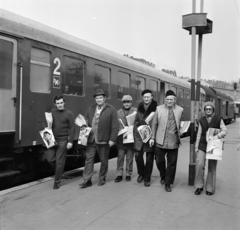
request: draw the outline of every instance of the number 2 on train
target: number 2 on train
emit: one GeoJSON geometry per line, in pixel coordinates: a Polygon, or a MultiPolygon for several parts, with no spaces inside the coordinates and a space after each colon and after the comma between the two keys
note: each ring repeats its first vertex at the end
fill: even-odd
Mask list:
{"type": "Polygon", "coordinates": [[[61,62],[59,58],[55,58],[54,60],[54,64],[58,63],[57,64],[57,65],[55,69],[54,70],[53,74],[56,75],[60,75],[60,72],[58,71],[61,65],[61,62]]]}

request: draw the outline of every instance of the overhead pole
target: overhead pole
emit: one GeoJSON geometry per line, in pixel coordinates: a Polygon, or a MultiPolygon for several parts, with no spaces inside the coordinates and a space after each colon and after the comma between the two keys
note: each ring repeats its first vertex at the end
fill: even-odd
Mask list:
{"type": "MultiPolygon", "coordinates": [[[[195,146],[195,120],[194,116],[195,98],[195,82],[196,62],[196,27],[194,26],[192,26],[191,31],[192,37],[192,41],[191,64],[191,121],[190,128],[191,132],[190,137],[190,147],[189,166],[189,174],[188,183],[189,185],[193,185],[194,184],[195,170],[194,158],[195,146]]],[[[192,12],[193,14],[196,13],[196,0],[192,0],[192,12]]]]}
{"type": "MultiPolygon", "coordinates": [[[[199,119],[201,115],[201,109],[199,109],[200,105],[200,100],[201,100],[200,96],[200,92],[201,76],[202,58],[202,48],[203,38],[203,34],[200,33],[199,35],[198,46],[198,55],[197,72],[197,76],[196,99],[196,118],[199,119]]],[[[203,13],[204,0],[201,0],[200,7],[200,13],[203,13]]]]}

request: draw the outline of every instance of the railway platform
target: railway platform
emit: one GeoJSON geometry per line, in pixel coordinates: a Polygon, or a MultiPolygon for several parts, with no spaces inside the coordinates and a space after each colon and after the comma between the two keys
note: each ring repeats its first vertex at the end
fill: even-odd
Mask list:
{"type": "MultiPolygon", "coordinates": [[[[150,187],[146,187],[142,184],[137,183],[137,172],[135,163],[131,182],[123,181],[119,183],[114,182],[116,175],[116,158],[109,161],[109,172],[107,178],[107,183],[103,186],[98,186],[98,176],[99,164],[96,164],[93,179],[93,186],[82,190],[79,185],[82,181],[82,176],[78,176],[71,179],[64,179],[59,190],[53,190],[53,178],[48,178],[18,187],[6,190],[0,192],[0,230],[36,230],[40,229],[55,230],[96,230],[123,230],[127,229],[131,230],[146,229],[150,230],[165,229],[189,229],[234,230],[240,229],[240,171],[239,167],[240,161],[240,119],[236,122],[227,126],[228,134],[225,140],[225,147],[223,160],[218,162],[216,192],[213,196],[207,196],[204,191],[199,197],[194,194],[194,187],[188,185],[189,145],[189,138],[183,138],[183,144],[179,150],[179,156],[175,183],[172,187],[172,192],[166,193],[160,182],[159,174],[155,164],[150,187]]],[[[79,169],[69,173],[70,176],[80,174],[83,169],[79,169]]]]}

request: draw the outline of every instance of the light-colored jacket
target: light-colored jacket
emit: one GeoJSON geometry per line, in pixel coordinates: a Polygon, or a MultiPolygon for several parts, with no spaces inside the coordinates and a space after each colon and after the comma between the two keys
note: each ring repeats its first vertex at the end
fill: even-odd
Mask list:
{"type": "MultiPolygon", "coordinates": [[[[169,110],[165,104],[164,104],[157,107],[155,114],[153,118],[152,125],[151,125],[153,136],[152,134],[152,139],[154,139],[157,144],[162,145],[164,144],[164,140],[165,134],[167,127],[168,116],[169,110]]],[[[180,122],[182,117],[183,108],[177,105],[175,105],[172,107],[172,111],[173,111],[176,123],[179,140],[179,143],[181,143],[180,134],[180,129],[179,131],[180,126],[180,122]]]]}

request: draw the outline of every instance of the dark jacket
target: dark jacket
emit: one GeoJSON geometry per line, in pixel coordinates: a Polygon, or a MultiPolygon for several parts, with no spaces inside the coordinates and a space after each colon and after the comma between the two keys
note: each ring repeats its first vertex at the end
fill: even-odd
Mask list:
{"type": "MultiPolygon", "coordinates": [[[[124,147],[124,145],[127,145],[129,148],[133,148],[133,143],[125,144],[123,144],[123,135],[119,135],[121,136],[118,136],[117,141],[117,148],[119,149],[123,149],[124,147]]],[[[126,117],[122,108],[121,109],[117,111],[118,117],[118,118],[122,120],[124,125],[127,126],[128,126],[127,122],[126,117]]],[[[133,107],[131,107],[129,111],[129,114],[128,115],[132,114],[135,111],[137,111],[137,109],[133,107]]]]}
{"type": "Polygon", "coordinates": [[[214,115],[212,118],[210,123],[208,123],[206,116],[202,117],[199,121],[202,128],[201,138],[200,139],[198,148],[203,151],[206,152],[207,144],[206,138],[206,134],[209,128],[213,128],[220,129],[221,117],[218,115],[214,115]]]}
{"type": "MultiPolygon", "coordinates": [[[[149,146],[149,140],[147,143],[143,143],[140,135],[137,129],[139,126],[143,125],[147,125],[147,122],[146,124],[145,120],[151,112],[155,112],[157,107],[157,102],[154,100],[153,99],[151,103],[148,107],[146,111],[144,107],[144,102],[141,102],[138,107],[136,118],[134,124],[134,149],[138,151],[140,151],[143,145],[145,153],[146,152],[153,152],[154,150],[154,148],[149,146]]],[[[150,125],[151,127],[151,124],[150,125]]]]}
{"type": "MultiPolygon", "coordinates": [[[[119,128],[119,124],[118,119],[117,112],[114,107],[107,103],[106,103],[103,109],[100,114],[98,126],[98,133],[97,135],[98,141],[103,142],[107,142],[110,140],[114,142],[116,142],[117,137],[119,128]]],[[[85,115],[85,119],[86,118],[88,122],[88,126],[91,127],[92,125],[92,120],[93,120],[96,109],[96,104],[89,107],[85,115]]],[[[95,135],[91,132],[88,139],[93,141],[92,135],[95,135]]]]}

